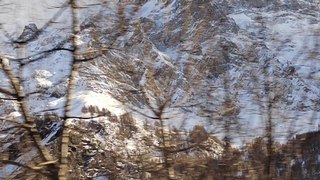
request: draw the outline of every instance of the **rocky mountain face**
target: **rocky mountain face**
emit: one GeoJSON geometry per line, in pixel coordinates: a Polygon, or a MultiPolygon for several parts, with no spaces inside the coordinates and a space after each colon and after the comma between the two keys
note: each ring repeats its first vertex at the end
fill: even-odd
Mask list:
{"type": "MultiPolygon", "coordinates": [[[[241,119],[239,124],[249,131],[260,128],[263,122],[267,101],[272,101],[275,119],[277,122],[283,119],[284,126],[290,126],[286,121],[295,117],[297,112],[304,119],[311,112],[317,112],[319,108],[319,91],[318,87],[319,69],[316,65],[319,58],[318,47],[319,37],[318,30],[319,2],[313,1],[177,1],[159,1],[153,0],[144,2],[124,2],[112,12],[106,11],[99,15],[95,13],[86,17],[82,23],[82,36],[92,48],[101,48],[101,45],[115,47],[86,67],[89,71],[93,69],[105,75],[108,80],[103,82],[97,77],[88,77],[92,86],[98,86],[94,81],[99,81],[99,86],[117,96],[117,99],[143,109],[143,103],[138,93],[126,93],[141,89],[141,80],[147,77],[143,87],[153,93],[155,99],[163,99],[170,98],[172,107],[183,105],[187,107],[175,111],[186,116],[174,118],[172,124],[176,126],[182,125],[182,120],[186,126],[192,126],[199,123],[204,124],[211,130],[219,128],[226,109],[233,109],[229,113],[232,119],[241,119]],[[104,38],[96,39],[98,34],[105,34],[104,38]],[[124,14],[116,16],[122,8],[124,14]],[[254,120],[252,127],[245,127],[254,120]],[[181,119],[194,119],[186,122],[181,119]],[[264,86],[270,86],[268,92],[264,86]],[[108,18],[108,25],[103,24],[108,18]],[[231,99],[229,103],[225,103],[227,99],[231,99]]],[[[306,121],[297,119],[298,124],[305,127],[306,121]]],[[[281,134],[280,129],[275,128],[277,133],[281,134]]],[[[110,2],[109,6],[118,6],[110,2]]],[[[261,133],[254,130],[254,134],[261,133]]]]}
{"type": "MultiPolygon", "coordinates": [[[[193,0],[189,1],[177,0],[140,0],[138,1],[108,1],[101,5],[80,9],[80,33],[78,39],[80,59],[91,58],[81,64],[72,103],[72,113],[76,118],[69,123],[72,127],[70,153],[74,160],[73,175],[80,174],[84,177],[94,177],[114,172],[137,177],[139,154],[148,154],[142,158],[154,161],[163,161],[159,150],[149,144],[158,144],[161,140],[156,136],[158,121],[149,117],[153,115],[152,108],[158,109],[165,104],[164,116],[172,137],[174,137],[174,128],[183,128],[187,131],[198,130],[200,125],[205,127],[197,141],[190,132],[178,138],[204,144],[197,149],[188,151],[189,155],[210,157],[211,161],[206,162],[206,167],[223,154],[225,145],[212,136],[206,135],[206,131],[239,146],[244,141],[265,133],[267,119],[271,113],[274,137],[276,141],[285,142],[284,138],[291,138],[295,133],[313,130],[319,122],[314,117],[318,116],[320,105],[319,97],[320,59],[319,46],[320,2],[312,0],[288,0],[276,1],[270,0],[246,1],[224,0],[193,0]],[[103,170],[96,167],[99,162],[109,165],[103,170]],[[96,114],[104,117],[93,118],[96,114]]],[[[70,33],[68,25],[54,24],[38,32],[36,25],[32,24],[24,29],[22,37],[30,37],[36,32],[37,37],[17,48],[2,42],[3,54],[14,58],[30,57],[22,60],[23,68],[21,75],[29,106],[34,115],[40,115],[38,126],[43,136],[43,141],[54,150],[59,134],[60,121],[63,111],[67,85],[67,76],[70,71],[67,65],[71,59],[71,53],[67,51],[56,51],[40,55],[32,55],[58,47],[73,49],[69,39],[70,33]],[[54,113],[53,117],[43,114],[48,111],[54,113]],[[46,123],[47,118],[53,118],[52,122],[46,123]]],[[[1,100],[0,114],[20,118],[17,106],[13,101],[1,100]]],[[[12,136],[6,134],[2,136],[4,140],[17,139],[4,145],[3,152],[9,147],[17,150],[16,143],[24,135],[12,136]]],[[[1,87],[10,89],[9,82],[1,71],[1,87]]],[[[33,150],[28,149],[12,157],[22,160],[33,150]]],[[[6,166],[4,171],[13,173],[16,169],[11,166],[6,166]]],[[[11,60],[11,67],[17,71],[18,62],[11,60]]],[[[185,154],[175,157],[182,162],[185,154]]],[[[152,173],[145,176],[158,177],[152,173]]],[[[195,157],[192,162],[197,162],[195,157]]]]}

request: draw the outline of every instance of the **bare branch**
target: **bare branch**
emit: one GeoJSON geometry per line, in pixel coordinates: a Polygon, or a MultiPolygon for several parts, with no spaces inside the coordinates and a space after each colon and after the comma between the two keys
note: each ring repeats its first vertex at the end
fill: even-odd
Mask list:
{"type": "Polygon", "coordinates": [[[2,93],[6,95],[8,95],[14,97],[16,96],[16,94],[12,92],[9,91],[11,90],[7,90],[3,88],[0,88],[0,93],[2,93]]]}
{"type": "Polygon", "coordinates": [[[47,161],[51,161],[53,159],[46,148],[42,145],[41,140],[39,133],[35,127],[32,125],[34,125],[34,121],[29,112],[27,104],[21,83],[19,79],[14,76],[8,64],[4,63],[5,58],[0,56],[3,69],[9,79],[11,84],[14,89],[19,102],[18,104],[20,107],[22,114],[23,119],[25,120],[25,124],[26,124],[32,127],[27,129],[35,145],[41,154],[43,158],[47,161]]]}

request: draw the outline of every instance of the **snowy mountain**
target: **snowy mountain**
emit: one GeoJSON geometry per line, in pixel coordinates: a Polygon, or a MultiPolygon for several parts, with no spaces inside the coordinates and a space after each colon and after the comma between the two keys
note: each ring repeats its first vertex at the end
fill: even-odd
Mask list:
{"type": "MultiPolygon", "coordinates": [[[[152,135],[157,121],[151,118],[152,112],[141,90],[144,90],[155,108],[169,99],[164,114],[170,128],[183,128],[190,132],[197,125],[203,125],[208,131],[221,139],[230,135],[233,144],[239,146],[245,141],[264,134],[269,109],[273,120],[274,136],[277,141],[284,142],[295,134],[318,129],[320,104],[319,98],[320,58],[319,48],[320,36],[320,2],[312,0],[253,1],[217,0],[186,1],[178,0],[150,0],[146,1],[107,1],[103,4],[90,6],[79,10],[80,32],[77,36],[79,48],[83,58],[95,57],[90,61],[81,62],[72,101],[72,116],[82,118],[74,118],[69,125],[80,131],[72,131],[75,138],[72,148],[81,149],[90,156],[100,150],[118,151],[117,156],[129,156],[141,150],[156,151],[148,146],[144,138],[152,135]],[[132,118],[134,130],[130,131],[128,136],[122,137],[118,134],[123,126],[121,118],[128,117],[132,118]],[[91,131],[79,141],[81,130],[91,131]],[[107,112],[107,117],[89,118],[107,112]],[[268,108],[268,104],[272,100],[272,108],[268,108]],[[229,132],[224,131],[227,125],[229,132]],[[146,128],[146,123],[152,127],[146,128]]],[[[36,39],[17,47],[8,43],[7,37],[1,36],[2,55],[9,57],[11,67],[17,72],[19,63],[23,64],[21,75],[30,111],[35,115],[43,115],[48,112],[63,116],[66,92],[72,54],[66,50],[49,52],[38,60],[33,55],[56,48],[72,49],[70,23],[71,19],[60,17],[56,21],[65,23],[54,23],[43,30],[40,22],[37,28],[42,29],[36,39]],[[26,57],[19,62],[14,59],[26,57]]],[[[58,134],[60,124],[59,117],[55,117],[55,121],[44,126],[54,130],[43,132],[43,143],[51,143],[58,134]]],[[[1,100],[0,115],[20,117],[17,106],[13,101],[1,100]]],[[[223,152],[223,145],[212,139],[211,150],[198,150],[216,158],[223,152]]],[[[1,71],[0,88],[10,89],[9,81],[1,71]]],[[[0,134],[4,138],[9,139],[14,137],[7,134],[0,134]]],[[[18,39],[19,35],[9,32],[13,39],[18,39]]],[[[157,144],[157,137],[150,140],[157,144]]],[[[89,174],[97,172],[92,168],[89,174]]],[[[26,24],[26,29],[34,26],[26,24]]],[[[67,9],[63,14],[69,14],[67,9]]],[[[92,162],[88,156],[88,163],[92,162]]],[[[14,143],[4,145],[7,147],[14,143]]],[[[149,156],[157,156],[153,153],[149,156]]]]}
{"type": "MultiPolygon", "coordinates": [[[[121,102],[133,102],[141,108],[141,98],[126,92],[139,89],[140,81],[145,76],[153,76],[156,82],[150,82],[145,87],[150,91],[156,93],[157,98],[165,98],[168,92],[172,94],[172,106],[197,104],[201,105],[177,110],[172,110],[174,114],[183,114],[182,117],[176,116],[171,124],[177,127],[183,124],[190,129],[196,124],[204,124],[211,131],[220,127],[219,123],[222,116],[226,92],[232,101],[230,107],[235,109],[235,114],[246,131],[251,132],[255,135],[261,133],[258,127],[264,124],[263,112],[264,104],[259,101],[265,101],[264,80],[268,78],[272,86],[271,95],[274,100],[274,119],[278,121],[283,120],[281,126],[288,127],[291,123],[290,119],[300,117],[295,120],[298,129],[308,131],[317,126],[317,122],[307,122],[312,114],[319,110],[319,95],[318,82],[319,68],[316,64],[320,56],[317,50],[319,38],[318,30],[319,2],[305,1],[294,1],[274,3],[270,1],[242,1],[241,5],[238,1],[185,1],[158,1],[154,0],[138,4],[132,3],[124,3],[125,14],[124,15],[126,31],[119,34],[116,15],[117,11],[103,11],[101,23],[97,18],[96,13],[90,14],[83,20],[82,27],[84,28],[82,38],[93,47],[100,47],[99,43],[110,44],[116,48],[103,55],[106,57],[95,60],[88,69],[92,69],[99,74],[104,74],[108,80],[102,82],[97,78],[95,83],[90,77],[90,86],[100,87],[121,99],[121,102]],[[93,40],[96,34],[108,34],[99,40],[93,40]],[[109,20],[107,27],[103,24],[105,19],[109,20]],[[101,27],[104,31],[98,30],[94,27],[101,27]],[[186,122],[181,119],[193,119],[186,122]],[[264,67],[268,72],[264,74],[264,67]],[[160,89],[156,92],[155,87],[160,89]]],[[[276,128],[279,134],[284,132],[276,128]]]]}

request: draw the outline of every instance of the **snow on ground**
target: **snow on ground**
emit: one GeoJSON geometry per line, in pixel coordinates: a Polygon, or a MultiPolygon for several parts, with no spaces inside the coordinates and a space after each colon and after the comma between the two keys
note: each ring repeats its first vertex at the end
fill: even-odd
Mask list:
{"type": "Polygon", "coordinates": [[[116,115],[119,116],[125,113],[125,109],[123,105],[118,101],[108,94],[103,94],[90,91],[79,91],[74,94],[74,98],[72,101],[72,105],[73,109],[71,114],[73,114],[73,116],[78,116],[82,114],[81,112],[81,108],[85,106],[88,107],[91,105],[96,106],[101,110],[104,108],[116,115]]]}
{"type": "Polygon", "coordinates": [[[235,20],[236,24],[242,29],[248,29],[254,22],[251,18],[244,13],[241,13],[237,14],[231,14],[227,16],[235,20]]]}
{"type": "MultiPolygon", "coordinates": [[[[317,119],[320,114],[314,111],[304,110],[293,108],[302,104],[308,107],[312,105],[310,99],[319,99],[320,92],[317,72],[320,71],[319,61],[320,55],[316,49],[320,40],[320,35],[318,32],[320,28],[319,18],[320,13],[314,13],[311,15],[298,12],[292,12],[288,10],[272,11],[267,12],[263,10],[257,12],[250,10],[242,10],[240,13],[238,12],[228,15],[228,17],[233,18],[240,28],[239,35],[230,38],[240,49],[244,49],[251,45],[251,42],[258,40],[257,37],[262,37],[262,40],[279,64],[275,65],[282,68],[286,68],[291,66],[295,67],[295,73],[291,79],[285,80],[291,90],[291,99],[293,103],[281,109],[273,109],[273,119],[275,119],[275,129],[276,139],[281,142],[285,142],[289,135],[288,131],[296,133],[301,133],[314,130],[318,130],[318,125],[320,123],[317,119]],[[308,90],[299,88],[303,86],[307,87],[308,90]],[[288,110],[292,108],[295,110],[288,110]]],[[[262,116],[258,106],[254,104],[255,100],[251,97],[250,93],[241,93],[240,104],[242,108],[240,113],[241,123],[245,126],[246,132],[246,138],[255,137],[263,133],[266,121],[266,117],[262,116]]]]}
{"type": "Polygon", "coordinates": [[[161,4],[159,1],[155,0],[151,0],[149,1],[142,6],[140,12],[139,11],[140,17],[146,17],[150,16],[150,15],[153,11],[155,9],[159,8],[158,6],[162,5],[161,4]]]}
{"type": "Polygon", "coordinates": [[[177,2],[176,0],[172,1],[169,5],[165,6],[165,4],[161,1],[155,0],[151,0],[147,2],[141,7],[141,8],[139,12],[139,16],[143,18],[149,18],[157,21],[154,22],[158,25],[156,26],[161,26],[164,24],[168,23],[172,18],[174,8],[177,2]]]}
{"type": "MultiPolygon", "coordinates": [[[[60,6],[66,2],[62,0],[55,1],[47,0],[30,0],[26,1],[16,0],[4,0],[0,2],[1,9],[0,12],[0,21],[1,27],[0,32],[0,41],[2,46],[8,46],[8,44],[3,44],[4,41],[8,41],[7,37],[4,36],[6,31],[10,35],[15,39],[22,33],[24,26],[30,23],[35,23],[39,29],[40,28],[44,27],[47,22],[58,12],[60,6]]],[[[68,11],[64,11],[59,13],[59,17],[53,21],[58,22],[52,25],[59,29],[67,24],[70,24],[70,18],[64,18],[67,17],[71,17],[68,15],[68,11]]]]}

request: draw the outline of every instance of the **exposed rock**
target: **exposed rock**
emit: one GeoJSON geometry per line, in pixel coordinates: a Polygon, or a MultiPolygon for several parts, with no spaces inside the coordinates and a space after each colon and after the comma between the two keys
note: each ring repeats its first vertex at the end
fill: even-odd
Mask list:
{"type": "Polygon", "coordinates": [[[36,24],[32,23],[26,26],[25,27],[22,33],[18,38],[16,41],[16,42],[21,43],[25,43],[31,40],[34,40],[37,36],[39,32],[38,28],[37,28],[36,24]]]}
{"type": "Polygon", "coordinates": [[[191,131],[189,136],[190,140],[190,142],[195,143],[201,143],[207,140],[209,136],[208,132],[207,132],[203,126],[196,125],[198,126],[194,126],[193,130],[191,131]]]}

